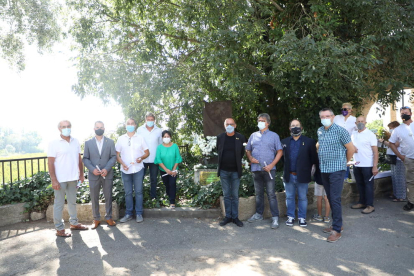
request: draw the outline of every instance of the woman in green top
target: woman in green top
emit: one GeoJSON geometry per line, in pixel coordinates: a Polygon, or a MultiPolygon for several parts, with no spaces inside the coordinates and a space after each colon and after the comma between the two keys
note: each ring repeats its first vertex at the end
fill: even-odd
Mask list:
{"type": "Polygon", "coordinates": [[[159,166],[163,182],[166,188],[166,192],[169,199],[171,208],[175,208],[176,186],[176,179],[178,168],[178,164],[182,162],[182,158],[179,151],[177,144],[171,142],[172,133],[165,129],[162,133],[163,143],[157,147],[156,156],[153,164],[158,164],[159,166]]]}

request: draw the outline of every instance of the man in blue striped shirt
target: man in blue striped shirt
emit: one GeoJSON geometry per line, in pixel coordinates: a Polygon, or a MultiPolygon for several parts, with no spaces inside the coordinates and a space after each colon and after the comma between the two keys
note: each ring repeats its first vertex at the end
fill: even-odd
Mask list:
{"type": "Polygon", "coordinates": [[[283,151],[280,140],[279,135],[269,130],[270,120],[270,116],[266,113],[258,115],[258,125],[259,131],[252,133],[249,139],[246,148],[246,154],[251,163],[251,170],[253,174],[256,198],[256,213],[247,222],[253,222],[259,220],[263,220],[264,204],[264,189],[266,186],[266,190],[272,216],[272,221],[271,228],[275,229],[279,227],[278,220],[279,214],[278,205],[275,193],[275,179],[276,165],[283,155],[283,151]]]}
{"type": "Polygon", "coordinates": [[[327,107],[318,112],[323,126],[319,128],[317,132],[318,138],[318,153],[323,186],[324,186],[329,202],[331,206],[333,223],[332,226],[323,230],[326,233],[331,233],[327,240],[329,242],[335,242],[341,238],[342,222],[341,196],[343,187],[343,183],[347,164],[351,159],[354,153],[355,149],[347,130],[333,123],[334,115],[333,111],[327,107]]]}

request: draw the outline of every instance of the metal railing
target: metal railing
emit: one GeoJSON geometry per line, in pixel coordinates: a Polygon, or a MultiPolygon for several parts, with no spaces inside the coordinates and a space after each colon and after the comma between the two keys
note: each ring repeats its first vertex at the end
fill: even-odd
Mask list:
{"type": "MultiPolygon", "coordinates": [[[[0,186],[7,184],[11,184],[14,182],[30,177],[36,173],[44,171],[48,171],[47,156],[43,156],[39,157],[35,157],[12,159],[8,159],[0,160],[0,186]]],[[[189,148],[187,144],[183,146],[179,146],[181,153],[188,153],[189,148]]]]}

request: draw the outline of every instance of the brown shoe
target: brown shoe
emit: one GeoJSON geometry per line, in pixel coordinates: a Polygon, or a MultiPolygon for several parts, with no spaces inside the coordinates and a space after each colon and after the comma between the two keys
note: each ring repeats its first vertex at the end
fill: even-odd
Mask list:
{"type": "Polygon", "coordinates": [[[332,243],[338,241],[341,237],[341,233],[339,233],[333,230],[331,233],[331,234],[327,239],[327,241],[332,243]]]}
{"type": "Polygon", "coordinates": [[[355,204],[350,207],[353,209],[362,209],[366,208],[366,206],[360,203],[356,204],[355,204]]]}
{"type": "Polygon", "coordinates": [[[372,206],[368,206],[362,211],[360,212],[364,214],[369,214],[375,211],[375,208],[372,206]]]}
{"type": "Polygon", "coordinates": [[[106,220],[106,221],[109,226],[115,226],[116,224],[116,223],[113,219],[110,219],[106,220]]]}
{"type": "MultiPolygon", "coordinates": [[[[328,228],[323,229],[323,232],[326,233],[330,233],[334,230],[333,229],[332,225],[328,228]]],[[[341,230],[341,232],[343,232],[343,228],[344,229],[342,225],[341,230]]]]}
{"type": "Polygon", "coordinates": [[[86,226],[79,223],[80,224],[74,225],[70,225],[70,229],[73,230],[86,230],[90,229],[86,226]]]}
{"type": "Polygon", "coordinates": [[[66,233],[64,229],[62,230],[57,230],[56,235],[56,236],[63,237],[70,237],[71,235],[71,233],[66,233]]]}
{"type": "Polygon", "coordinates": [[[91,229],[95,229],[100,225],[100,221],[98,220],[93,220],[93,222],[91,226],[91,229]]]}

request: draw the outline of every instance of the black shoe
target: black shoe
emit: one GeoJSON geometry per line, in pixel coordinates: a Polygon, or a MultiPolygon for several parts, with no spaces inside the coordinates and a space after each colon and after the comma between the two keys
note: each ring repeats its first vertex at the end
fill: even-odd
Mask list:
{"type": "Polygon", "coordinates": [[[414,204],[413,204],[409,202],[407,202],[407,203],[403,208],[403,210],[408,211],[412,210],[414,208],[414,204]]]}
{"type": "Polygon", "coordinates": [[[237,225],[239,227],[243,227],[243,222],[241,221],[237,218],[235,218],[234,220],[233,218],[233,223],[237,225]]]}
{"type": "Polygon", "coordinates": [[[226,217],[219,223],[220,226],[224,226],[229,223],[233,221],[233,219],[226,217]]]}

